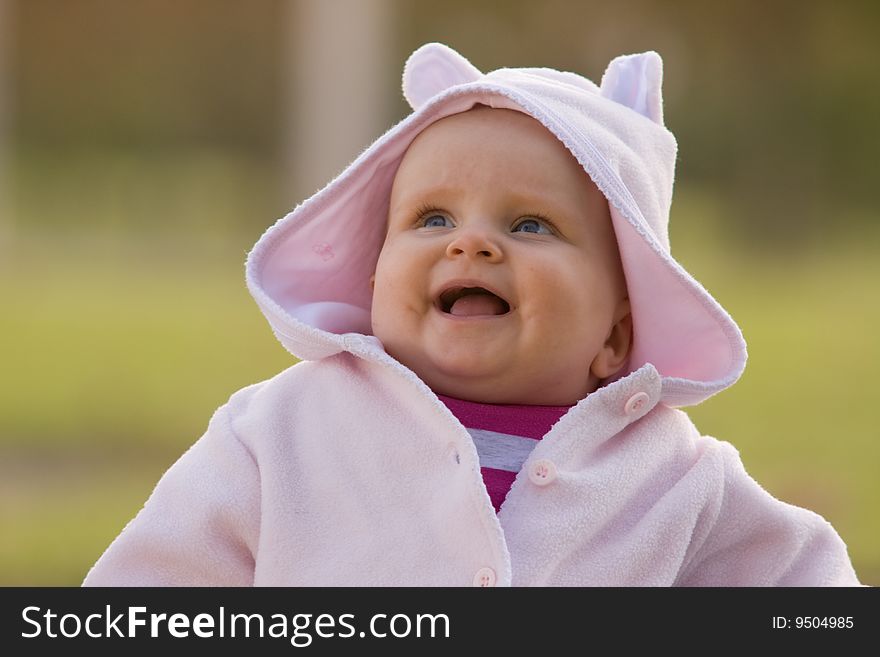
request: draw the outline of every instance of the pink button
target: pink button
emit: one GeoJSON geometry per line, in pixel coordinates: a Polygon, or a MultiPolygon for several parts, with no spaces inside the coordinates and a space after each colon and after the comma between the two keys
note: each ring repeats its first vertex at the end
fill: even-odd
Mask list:
{"type": "Polygon", "coordinates": [[[626,415],[633,415],[639,413],[649,401],[649,397],[647,393],[643,392],[639,392],[630,397],[626,403],[624,408],[626,415]]]}
{"type": "Polygon", "coordinates": [[[496,583],[496,575],[494,570],[489,567],[483,567],[478,570],[474,578],[473,583],[474,587],[494,587],[496,583]]]}
{"type": "Polygon", "coordinates": [[[555,464],[551,461],[544,459],[540,459],[531,464],[529,472],[529,479],[536,485],[541,486],[545,486],[551,483],[556,479],[557,471],[555,464]]]}

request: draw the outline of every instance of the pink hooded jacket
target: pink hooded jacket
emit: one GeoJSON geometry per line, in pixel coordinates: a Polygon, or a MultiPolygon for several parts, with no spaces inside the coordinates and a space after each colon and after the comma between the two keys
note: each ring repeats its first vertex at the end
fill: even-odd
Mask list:
{"type": "Polygon", "coordinates": [[[381,138],[334,181],[267,231],[249,256],[247,284],[281,342],[302,361],[270,380],[239,390],[214,415],[205,434],[164,475],[144,507],[104,553],[86,577],[85,585],[458,586],[792,586],[859,585],[843,542],[823,517],[773,498],[746,474],[733,446],[700,434],[679,406],[696,403],[734,383],[745,364],[745,347],[738,329],[716,301],[671,258],[666,231],[676,145],[662,124],[659,57],[654,53],[615,59],[599,87],[577,75],[541,69],[503,69],[484,76],[458,54],[436,43],[414,52],[405,70],[405,93],[416,111],[381,138]],[[404,150],[421,129],[443,116],[467,109],[476,102],[523,111],[539,120],[568,146],[609,199],[631,298],[636,340],[628,369],[574,406],[533,449],[497,515],[483,484],[476,448],[466,430],[416,374],[388,355],[369,331],[369,278],[381,245],[389,186],[404,150]]]}
{"type": "Polygon", "coordinates": [[[497,516],[483,484],[476,451],[469,434],[416,375],[386,355],[374,338],[349,334],[344,351],[315,362],[302,362],[266,382],[240,390],[214,415],[205,435],[164,475],[146,505],[89,572],[84,584],[128,586],[199,585],[344,586],[417,585],[749,586],[858,585],[844,544],[832,527],[817,514],[775,500],[747,475],[733,446],[699,434],[685,413],[660,403],[661,378],[650,364],[586,397],[555,425],[527,459],[497,516]]]}

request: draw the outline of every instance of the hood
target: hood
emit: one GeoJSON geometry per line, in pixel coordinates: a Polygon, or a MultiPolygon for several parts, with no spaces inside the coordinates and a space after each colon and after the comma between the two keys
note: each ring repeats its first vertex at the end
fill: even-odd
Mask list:
{"type": "Polygon", "coordinates": [[[370,308],[372,295],[369,282],[383,242],[391,186],[399,163],[412,140],[431,123],[479,104],[521,111],[538,120],[567,147],[608,200],[630,298],[633,320],[633,345],[628,364],[616,379],[651,363],[662,376],[661,401],[671,406],[694,405],[736,382],[746,365],[746,347],[738,326],[716,300],[670,255],[668,227],[677,146],[674,137],[663,125],[661,85],[662,61],[655,52],[624,56],[611,61],[599,86],[577,74],[542,68],[505,68],[483,74],[462,56],[440,43],[423,45],[410,56],[404,68],[403,91],[414,111],[382,136],[326,186],[274,224],[262,235],[247,258],[246,273],[247,286],[283,346],[300,360],[320,359],[349,349],[353,338],[371,334],[370,308]]]}

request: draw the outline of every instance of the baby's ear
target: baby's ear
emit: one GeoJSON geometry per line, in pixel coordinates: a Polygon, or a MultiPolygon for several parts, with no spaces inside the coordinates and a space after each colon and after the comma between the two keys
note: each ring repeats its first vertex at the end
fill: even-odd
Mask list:
{"type": "Polygon", "coordinates": [[[658,124],[663,126],[662,90],[662,60],[659,54],[651,51],[640,54],[621,56],[611,61],[603,76],[600,87],[600,92],[602,96],[632,109],[658,124]]]}
{"type": "Polygon", "coordinates": [[[405,64],[403,75],[403,94],[410,105],[415,111],[429,99],[452,86],[475,81],[484,75],[464,57],[449,47],[439,43],[429,43],[422,46],[412,53],[405,64]]]}
{"type": "Polygon", "coordinates": [[[605,379],[615,374],[626,364],[632,345],[633,328],[630,303],[628,299],[623,299],[615,312],[614,323],[603,346],[591,364],[591,371],[598,379],[605,379]]]}

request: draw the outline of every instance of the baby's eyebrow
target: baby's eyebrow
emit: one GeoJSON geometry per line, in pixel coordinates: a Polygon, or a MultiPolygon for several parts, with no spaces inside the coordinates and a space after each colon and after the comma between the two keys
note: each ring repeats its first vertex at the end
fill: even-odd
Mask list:
{"type": "Polygon", "coordinates": [[[432,193],[433,194],[424,194],[420,192],[419,194],[405,195],[395,201],[392,206],[389,201],[388,218],[403,216],[408,217],[414,214],[419,214],[427,209],[446,209],[446,206],[451,204],[455,196],[432,193]]]}
{"type": "Polygon", "coordinates": [[[435,185],[420,187],[414,192],[408,192],[404,191],[393,208],[415,206],[433,199],[439,200],[449,198],[454,198],[466,190],[462,186],[445,184],[441,185],[435,185]]]}
{"type": "MultiPolygon", "coordinates": [[[[448,202],[453,201],[463,193],[470,190],[465,186],[444,184],[420,188],[417,193],[411,194],[404,193],[389,209],[389,214],[395,214],[401,211],[407,211],[424,205],[441,206],[448,202]]],[[[553,194],[541,187],[534,190],[522,189],[508,192],[505,200],[508,205],[519,207],[521,206],[530,211],[546,210],[548,214],[560,214],[561,210],[553,200],[553,194]]]]}

